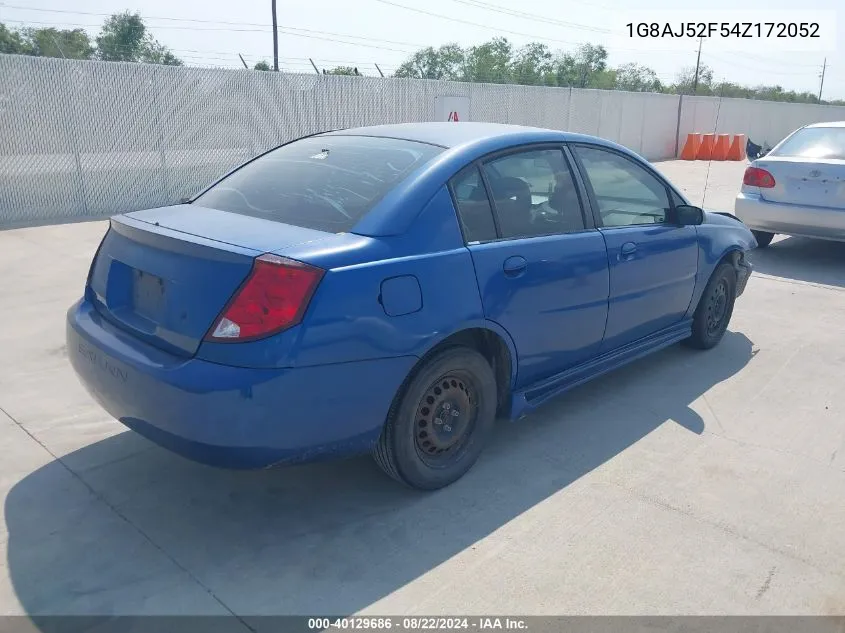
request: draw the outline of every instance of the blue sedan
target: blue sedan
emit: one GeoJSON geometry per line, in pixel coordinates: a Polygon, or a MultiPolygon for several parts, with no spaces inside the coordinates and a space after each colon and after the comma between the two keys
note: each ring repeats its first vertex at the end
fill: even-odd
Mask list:
{"type": "Polygon", "coordinates": [[[129,428],[187,458],[223,467],[254,468],[370,452],[389,476],[419,489],[438,489],[462,477],[476,461],[498,417],[516,419],[572,387],[681,340],[703,350],[719,343],[752,271],[746,253],[757,245],[750,230],[734,217],[698,209],[644,160],[625,148],[599,138],[541,129],[478,123],[425,123],[370,127],[312,135],[281,146],[246,163],[185,204],[115,215],[93,260],[82,298],[67,311],[67,338],[71,362],[82,382],[104,409],[129,428]]]}

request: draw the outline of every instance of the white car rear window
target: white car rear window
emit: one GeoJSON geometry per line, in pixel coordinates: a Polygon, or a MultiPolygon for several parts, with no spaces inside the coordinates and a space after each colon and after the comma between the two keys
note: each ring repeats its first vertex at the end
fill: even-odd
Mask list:
{"type": "Polygon", "coordinates": [[[787,139],[781,146],[776,148],[770,155],[776,156],[827,159],[845,159],[845,127],[813,127],[800,130],[787,139]]]}

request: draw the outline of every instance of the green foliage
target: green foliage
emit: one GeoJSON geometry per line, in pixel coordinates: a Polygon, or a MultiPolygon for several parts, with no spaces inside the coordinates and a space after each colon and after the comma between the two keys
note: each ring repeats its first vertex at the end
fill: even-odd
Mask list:
{"type": "Polygon", "coordinates": [[[0,22],[0,53],[11,54],[17,54],[30,55],[34,54],[31,42],[24,38],[21,32],[16,30],[10,30],[0,22]]]}
{"type": "Polygon", "coordinates": [[[254,70],[261,71],[270,71],[271,69],[270,65],[265,61],[263,60],[254,65],[254,70]]]}
{"type": "Polygon", "coordinates": [[[61,57],[71,59],[98,59],[106,61],[122,61],[172,65],[182,65],[182,61],[149,34],[139,14],[125,12],[113,15],[106,20],[96,40],[96,47],[84,29],[28,28],[11,30],[0,22],[0,53],[20,54],[47,57],[61,57]]]}
{"type": "Polygon", "coordinates": [[[437,49],[429,47],[420,50],[415,53],[399,67],[395,73],[396,77],[458,81],[464,80],[465,74],[465,52],[458,44],[446,44],[437,49]]]}
{"type": "Polygon", "coordinates": [[[106,61],[123,61],[132,62],[139,61],[143,52],[146,35],[146,29],[140,14],[127,12],[113,15],[107,19],[102,28],[100,33],[96,39],[99,59],[106,61]]]}
{"type": "MultiPolygon", "coordinates": [[[[552,51],[544,44],[535,41],[515,50],[506,38],[498,37],[477,46],[463,48],[456,44],[424,48],[411,55],[397,70],[393,76],[411,78],[492,83],[503,83],[682,94],[692,94],[695,81],[695,67],[683,68],[673,84],[663,84],[653,69],[636,63],[627,63],[614,68],[608,67],[608,52],[602,45],[584,44],[572,52],[552,51]]],[[[807,92],[785,91],[781,86],[765,86],[749,87],[727,82],[715,83],[713,69],[703,64],[699,69],[698,84],[694,94],[807,103],[818,103],[817,96],[807,92]]],[[[837,105],[845,105],[845,100],[823,102],[837,105]]]]}
{"type": "Polygon", "coordinates": [[[71,59],[92,59],[94,48],[87,34],[83,29],[61,30],[53,28],[28,28],[17,30],[11,30],[0,23],[0,53],[5,53],[52,57],[63,57],[71,59]]]}
{"type": "Polygon", "coordinates": [[[62,57],[72,59],[90,59],[94,52],[94,48],[87,34],[83,29],[63,30],[58,30],[54,28],[43,28],[39,29],[26,29],[23,34],[31,43],[34,55],[50,57],[62,57]]]}
{"type": "Polygon", "coordinates": [[[182,65],[181,61],[148,33],[140,14],[127,12],[111,15],[106,21],[96,39],[98,58],[105,61],[116,61],[139,62],[170,65],[182,65]]]}
{"type": "Polygon", "coordinates": [[[360,74],[356,68],[348,66],[338,66],[326,72],[327,74],[336,75],[344,75],[355,76],[360,74]]]}
{"type": "Polygon", "coordinates": [[[655,72],[650,68],[634,63],[629,63],[615,68],[615,78],[614,89],[636,92],[663,92],[665,89],[655,72]]]}

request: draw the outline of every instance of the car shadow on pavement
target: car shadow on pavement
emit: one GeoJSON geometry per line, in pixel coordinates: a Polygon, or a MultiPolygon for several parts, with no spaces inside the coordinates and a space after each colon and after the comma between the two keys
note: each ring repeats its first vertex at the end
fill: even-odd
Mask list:
{"type": "Polygon", "coordinates": [[[750,256],[755,272],[795,280],[841,287],[845,287],[845,242],[838,242],[797,237],[787,237],[774,242],[766,249],[755,249],[750,256]]]}
{"type": "MultiPolygon", "coordinates": [[[[470,473],[454,485],[434,493],[413,492],[383,476],[369,457],[261,471],[226,471],[195,464],[151,445],[134,433],[120,433],[51,462],[25,477],[10,491],[5,504],[9,574],[18,599],[28,614],[214,614],[226,607],[240,616],[287,614],[349,614],[362,610],[454,557],[587,474],[603,467],[664,424],[680,424],[691,436],[678,447],[677,435],[662,436],[653,459],[631,461],[629,472],[671,465],[670,452],[700,442],[705,422],[690,406],[712,387],[738,373],[752,359],[752,342],[741,333],[728,332],[720,346],[705,353],[675,346],[577,388],[516,423],[501,422],[487,451],[470,473]]],[[[415,608],[436,612],[436,603],[417,602],[415,608]]]]}

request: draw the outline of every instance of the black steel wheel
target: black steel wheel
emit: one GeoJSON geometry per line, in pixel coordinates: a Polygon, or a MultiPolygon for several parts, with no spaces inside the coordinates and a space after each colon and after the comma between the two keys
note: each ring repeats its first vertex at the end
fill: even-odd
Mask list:
{"type": "Polygon", "coordinates": [[[710,349],[720,342],[726,331],[731,318],[736,297],[736,286],[737,282],[736,271],[730,262],[724,262],[716,268],[704,291],[694,314],[692,329],[692,336],[686,341],[690,346],[700,349],[710,349]]]}
{"type": "Polygon", "coordinates": [[[416,488],[430,490],[449,485],[465,474],[478,458],[495,420],[497,389],[494,373],[486,359],[474,349],[456,347],[445,350],[426,361],[409,378],[392,406],[374,454],[376,461],[389,476],[416,488]]]}
{"type": "Polygon", "coordinates": [[[727,311],[729,286],[727,279],[723,277],[718,282],[712,289],[707,301],[706,316],[706,331],[709,336],[716,336],[723,327],[727,311]]]}

